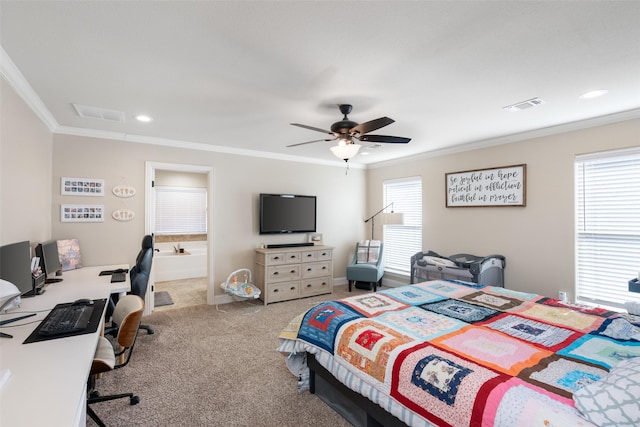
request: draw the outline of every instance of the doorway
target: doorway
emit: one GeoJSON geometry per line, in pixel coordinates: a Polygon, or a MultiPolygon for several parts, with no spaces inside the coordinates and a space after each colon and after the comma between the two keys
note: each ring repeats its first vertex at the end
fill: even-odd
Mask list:
{"type": "MultiPolygon", "coordinates": [[[[177,173],[194,174],[201,174],[205,175],[207,198],[207,207],[206,211],[207,221],[206,244],[206,300],[208,304],[214,304],[214,290],[213,283],[214,273],[213,232],[212,228],[213,220],[213,199],[214,171],[212,167],[206,166],[151,162],[146,162],[145,186],[146,190],[145,209],[145,234],[155,234],[156,206],[156,192],[155,185],[157,172],[164,171],[177,173]]],[[[151,285],[147,293],[146,303],[145,314],[149,314],[153,311],[155,302],[155,263],[153,263],[152,273],[150,277],[151,285]]]]}

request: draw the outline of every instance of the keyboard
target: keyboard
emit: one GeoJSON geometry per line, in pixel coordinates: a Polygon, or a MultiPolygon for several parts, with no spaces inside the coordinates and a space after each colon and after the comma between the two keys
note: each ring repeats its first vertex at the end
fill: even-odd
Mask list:
{"type": "Polygon", "coordinates": [[[94,308],[91,306],[78,306],[68,305],[55,308],[41,324],[38,333],[44,336],[51,336],[67,334],[86,330],[89,324],[94,308]]]}
{"type": "Polygon", "coordinates": [[[126,279],[126,273],[122,272],[113,272],[111,276],[111,283],[120,282],[124,282],[126,279]]]}

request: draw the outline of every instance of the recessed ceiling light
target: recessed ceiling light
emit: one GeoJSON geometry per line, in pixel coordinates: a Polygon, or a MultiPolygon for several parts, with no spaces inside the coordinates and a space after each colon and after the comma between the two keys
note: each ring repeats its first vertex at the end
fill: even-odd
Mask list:
{"type": "Polygon", "coordinates": [[[580,96],[581,99],[589,99],[598,97],[608,93],[608,90],[602,89],[598,89],[600,90],[594,90],[586,92],[581,95],[580,96]]]}
{"type": "Polygon", "coordinates": [[[153,119],[150,117],[146,115],[141,115],[143,114],[134,116],[135,119],[141,122],[151,122],[153,119]]]}

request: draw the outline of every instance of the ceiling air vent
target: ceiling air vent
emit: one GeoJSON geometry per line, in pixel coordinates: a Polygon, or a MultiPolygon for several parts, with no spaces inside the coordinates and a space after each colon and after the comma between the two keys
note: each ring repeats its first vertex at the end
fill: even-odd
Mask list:
{"type": "Polygon", "coordinates": [[[87,106],[73,103],[73,106],[80,117],[96,119],[115,122],[125,123],[125,117],[124,112],[102,108],[96,107],[87,106]]]}
{"type": "Polygon", "coordinates": [[[541,105],[546,102],[541,99],[536,97],[531,99],[514,104],[509,106],[503,107],[503,109],[508,111],[515,112],[525,110],[537,106],[541,105]]]}

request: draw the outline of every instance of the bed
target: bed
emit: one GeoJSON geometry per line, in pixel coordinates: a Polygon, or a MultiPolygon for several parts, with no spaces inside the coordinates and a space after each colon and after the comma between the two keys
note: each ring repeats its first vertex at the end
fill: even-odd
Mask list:
{"type": "Polygon", "coordinates": [[[286,353],[288,361],[297,360],[301,386],[309,375],[309,389],[314,392],[319,380],[328,391],[324,399],[356,425],[464,426],[545,426],[640,425],[640,318],[603,309],[569,305],[540,295],[458,281],[436,280],[323,302],[294,318],[281,334],[279,351],[286,353]],[[363,416],[353,414],[363,410],[363,416]]]}

